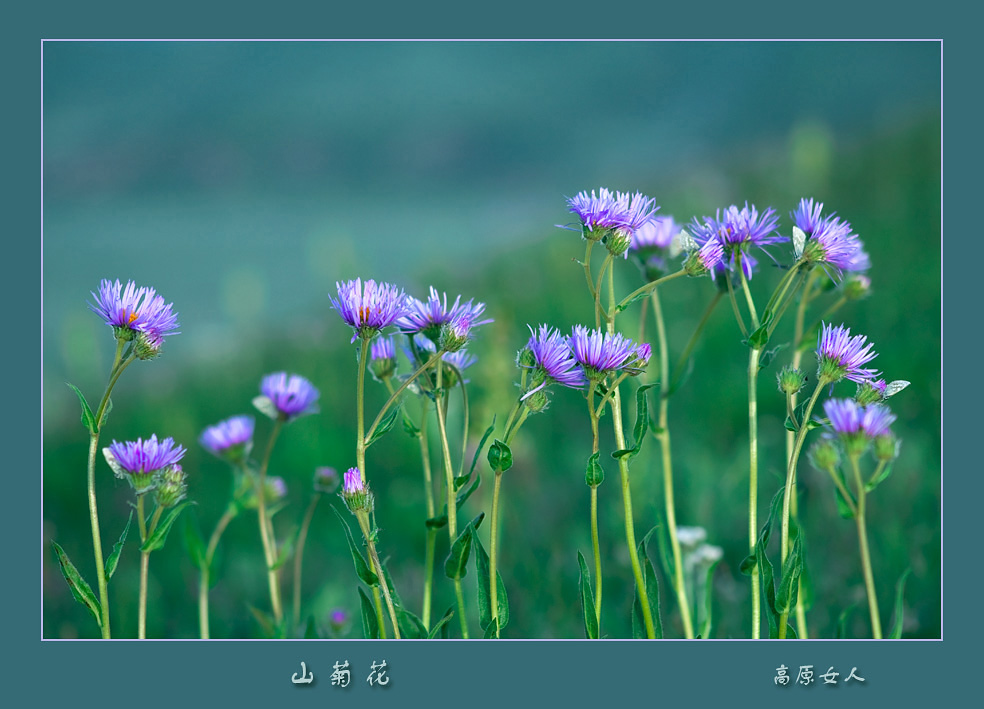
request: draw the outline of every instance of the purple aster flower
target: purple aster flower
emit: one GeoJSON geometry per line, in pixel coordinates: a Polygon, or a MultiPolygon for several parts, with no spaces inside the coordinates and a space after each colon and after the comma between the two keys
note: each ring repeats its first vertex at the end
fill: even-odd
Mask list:
{"type": "Polygon", "coordinates": [[[837,434],[856,434],[861,432],[864,407],[860,406],[852,399],[827,399],[823,405],[825,413],[830,422],[831,429],[837,434]]]}
{"type": "Polygon", "coordinates": [[[294,374],[289,376],[283,371],[264,376],[261,385],[262,396],[254,398],[253,403],[260,411],[271,418],[289,421],[301,416],[318,412],[317,401],[320,395],[319,391],[304,377],[294,374]]]}
{"type": "Polygon", "coordinates": [[[854,273],[860,274],[869,270],[871,266],[869,254],[863,249],[863,244],[859,239],[857,249],[851,257],[848,263],[844,268],[844,270],[854,273]]]}
{"type": "Polygon", "coordinates": [[[353,495],[364,491],[364,484],[360,470],[356,467],[352,467],[347,470],[344,475],[343,490],[343,494],[348,495],[353,495]]]}
{"type": "Polygon", "coordinates": [[[382,329],[392,324],[407,312],[407,295],[395,285],[368,280],[364,283],[358,278],[354,280],[336,284],[338,299],[329,296],[333,308],[337,310],[345,322],[355,330],[351,343],[360,338],[370,340],[382,329]]]}
{"type": "Polygon", "coordinates": [[[232,417],[212,426],[206,428],[199,437],[200,444],[213,454],[234,463],[243,461],[250,453],[255,422],[254,417],[243,415],[232,417]]]}
{"type": "Polygon", "coordinates": [[[394,343],[391,337],[378,337],[373,340],[370,346],[369,359],[369,368],[374,377],[379,381],[384,382],[395,374],[396,370],[396,363],[394,343]]]}
{"type": "Polygon", "coordinates": [[[286,497],[288,493],[288,489],[285,481],[282,477],[274,476],[265,476],[265,486],[266,502],[271,503],[276,502],[286,497]]]}
{"type": "Polygon", "coordinates": [[[532,382],[535,386],[525,393],[521,400],[525,400],[533,394],[554,382],[570,388],[579,388],[587,384],[587,380],[574,355],[568,338],[546,324],[542,324],[536,332],[530,325],[531,336],[524,350],[519,353],[517,365],[533,370],[532,382]]]}
{"type": "Polygon", "coordinates": [[[711,273],[713,278],[716,273],[725,271],[724,258],[724,246],[715,239],[710,239],[702,244],[698,244],[698,248],[692,251],[684,263],[684,267],[689,275],[695,277],[711,273]]]}
{"type": "Polygon", "coordinates": [[[155,433],[148,440],[141,439],[120,443],[114,441],[103,450],[104,457],[116,476],[121,479],[128,479],[138,496],[151,490],[156,486],[158,474],[169,466],[173,465],[180,461],[186,451],[184,447],[177,445],[171,437],[158,441],[155,433]]]}
{"type": "MultiPolygon", "coordinates": [[[[760,215],[754,205],[749,206],[747,202],[742,210],[732,204],[723,213],[719,208],[714,218],[705,216],[702,223],[695,218],[690,225],[692,237],[702,247],[712,241],[718,241],[723,248],[724,254],[729,256],[728,268],[733,271],[737,261],[737,254],[741,254],[742,269],[746,278],[751,278],[757,262],[747,251],[747,246],[763,246],[789,240],[774,232],[778,221],[773,208],[768,208],[760,215]]],[[[711,270],[723,271],[725,266],[721,263],[711,270]]]]}
{"type": "Polygon", "coordinates": [[[861,424],[862,428],[868,437],[875,438],[886,434],[892,423],[896,420],[896,416],[892,414],[889,408],[885,405],[876,403],[865,407],[861,424]]]}
{"type": "Polygon", "coordinates": [[[113,328],[118,339],[132,340],[139,334],[143,335],[144,347],[156,354],[163,344],[164,337],[174,334],[179,334],[176,329],[178,325],[177,317],[173,310],[173,304],[165,304],[163,297],[157,294],[153,288],[143,287],[137,288],[133,281],[128,281],[125,287],[117,279],[114,283],[104,278],[100,285],[99,295],[91,293],[96,302],[88,305],[90,309],[99,315],[113,328]]]}
{"type": "Polygon", "coordinates": [[[862,406],[852,399],[832,399],[824,402],[824,410],[829,420],[832,433],[840,438],[849,456],[856,457],[862,454],[867,448],[870,441],[887,434],[891,424],[896,418],[886,406],[879,404],[862,406]]]}
{"type": "Polygon", "coordinates": [[[343,609],[337,608],[332,610],[329,616],[329,622],[338,629],[344,626],[348,620],[348,613],[343,609]]]}
{"type": "Polygon", "coordinates": [[[861,243],[857,235],[853,233],[850,224],[842,221],[833,214],[821,219],[822,203],[815,203],[813,199],[802,199],[798,208],[791,216],[806,238],[805,243],[796,247],[801,252],[796,254],[797,259],[804,255],[809,263],[829,264],[839,270],[846,270],[852,265],[861,248],[861,243]]]}
{"type": "Polygon", "coordinates": [[[371,512],[373,507],[373,496],[366,486],[359,468],[355,467],[348,469],[344,475],[343,488],[340,494],[351,512],[355,514],[361,511],[371,512]]]}
{"type": "Polygon", "coordinates": [[[582,234],[585,238],[595,240],[602,238],[608,230],[621,230],[630,238],[634,232],[649,220],[658,208],[654,200],[638,192],[633,194],[618,192],[613,193],[605,188],[600,188],[597,195],[593,189],[589,195],[586,191],[579,192],[575,197],[567,199],[569,211],[577,215],[583,224],[582,234]]]}
{"type": "Polygon", "coordinates": [[[674,237],[680,232],[681,228],[671,216],[654,216],[634,231],[631,240],[631,249],[636,251],[665,250],[669,249],[674,237]]]}
{"type": "Polygon", "coordinates": [[[818,378],[827,383],[833,383],[845,378],[858,383],[878,376],[876,370],[861,367],[876,357],[877,353],[872,351],[873,344],[867,343],[864,335],[850,336],[850,330],[842,325],[837,327],[822,323],[822,327],[818,340],[818,345],[816,353],[818,361],[818,378]]]}
{"type": "Polygon", "coordinates": [[[651,348],[647,345],[637,345],[619,333],[604,333],[599,330],[589,330],[585,327],[579,325],[574,327],[569,341],[574,357],[583,368],[588,378],[599,379],[610,373],[624,368],[632,374],[637,374],[645,368],[651,355],[651,348]]]}
{"type": "Polygon", "coordinates": [[[469,330],[474,327],[493,322],[491,319],[479,320],[485,309],[485,303],[475,303],[470,299],[462,304],[460,294],[449,308],[446,293],[440,294],[431,285],[427,301],[423,302],[411,296],[408,300],[408,308],[406,314],[395,323],[404,334],[411,335],[421,333],[436,344],[439,340],[443,326],[457,320],[460,328],[467,321],[469,330]]]}

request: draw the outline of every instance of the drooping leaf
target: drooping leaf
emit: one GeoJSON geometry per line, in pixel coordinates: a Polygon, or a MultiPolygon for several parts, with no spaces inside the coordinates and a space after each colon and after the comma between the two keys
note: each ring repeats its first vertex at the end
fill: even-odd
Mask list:
{"type": "Polygon", "coordinates": [[[190,500],[185,500],[169,510],[165,516],[161,521],[147,540],[141,547],[141,552],[151,552],[163,548],[166,542],[168,535],[173,524],[181,512],[188,506],[196,503],[190,500]]]}
{"type": "Polygon", "coordinates": [[[391,409],[373,432],[371,436],[365,442],[365,448],[369,448],[372,444],[392,429],[398,416],[402,410],[402,403],[396,403],[391,409]]]}
{"type": "Polygon", "coordinates": [[[511,450],[508,445],[499,439],[495,439],[488,452],[488,462],[491,468],[497,472],[504,472],[510,469],[513,463],[513,458],[511,450]]]}
{"type": "Polygon", "coordinates": [[[373,603],[364,592],[361,587],[357,587],[360,598],[360,605],[364,634],[365,639],[379,639],[379,627],[375,609],[373,603]]]}
{"type": "Polygon", "coordinates": [[[597,615],[590,574],[583,556],[579,550],[577,554],[580,573],[579,574],[579,585],[585,632],[587,639],[597,639],[599,636],[599,629],[597,615]]]}
{"type": "Polygon", "coordinates": [[[872,479],[865,484],[865,491],[870,492],[876,488],[879,484],[885,480],[891,475],[893,466],[890,462],[882,467],[881,471],[876,478],[872,479]]]}
{"type": "MultiPolygon", "coordinates": [[[[482,544],[478,534],[474,534],[474,542],[476,560],[479,617],[480,625],[484,630],[493,621],[491,603],[490,559],[482,544]]],[[[496,575],[496,616],[498,619],[497,628],[500,632],[509,623],[509,605],[505,587],[498,569],[496,575]]]]}
{"type": "Polygon", "coordinates": [[[62,573],[68,584],[75,599],[87,607],[101,628],[102,623],[100,602],[96,597],[91,588],[78,571],[60,545],[52,540],[52,547],[55,553],[62,573]]]}
{"type": "Polygon", "coordinates": [[[896,593],[893,618],[893,624],[888,636],[891,639],[900,639],[902,634],[903,627],[904,603],[904,590],[906,579],[911,572],[911,568],[907,568],[900,577],[896,585],[896,593]]]}
{"type": "Polygon", "coordinates": [[[114,544],[113,550],[105,563],[105,573],[107,582],[111,579],[117,567],[118,561],[128,533],[132,520],[133,510],[131,510],[128,520],[118,542],[114,544]]]}
{"type": "Polygon", "coordinates": [[[599,485],[604,481],[605,475],[604,470],[600,464],[599,460],[600,456],[600,452],[595,452],[589,458],[586,465],[585,477],[585,481],[588,486],[595,487],[599,485]]]}
{"type": "Polygon", "coordinates": [[[378,585],[379,581],[377,576],[370,568],[365,558],[356,544],[348,524],[339,512],[334,505],[330,505],[341,523],[350,549],[357,575],[362,582],[371,587],[378,585]]]}
{"type": "Polygon", "coordinates": [[[636,419],[633,430],[635,441],[632,448],[616,450],[611,454],[613,458],[618,459],[624,458],[629,459],[637,455],[640,451],[647,432],[653,428],[653,423],[648,412],[648,400],[646,392],[658,384],[654,383],[641,386],[637,391],[636,398],[637,402],[636,413],[636,419]]]}
{"type": "Polygon", "coordinates": [[[80,402],[82,408],[81,421],[84,427],[92,434],[98,433],[98,426],[95,420],[95,417],[81,391],[75,385],[65,382],[76,394],[80,402]]]}

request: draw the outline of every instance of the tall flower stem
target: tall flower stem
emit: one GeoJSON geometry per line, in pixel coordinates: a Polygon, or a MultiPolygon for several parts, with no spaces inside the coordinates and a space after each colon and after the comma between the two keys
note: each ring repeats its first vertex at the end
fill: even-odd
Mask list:
{"type": "MultiPolygon", "coordinates": [[[[146,618],[147,592],[150,551],[141,551],[138,617],[138,639],[146,639],[146,618]]],[[[158,506],[153,515],[148,529],[145,518],[144,505],[145,493],[137,496],[137,508],[138,526],[142,544],[146,542],[150,534],[154,532],[164,508],[158,506]]]]}
{"type": "MultiPolygon", "coordinates": [[[[415,380],[441,358],[445,351],[441,350],[433,354],[429,360],[419,368],[393,392],[380,410],[369,429],[361,440],[366,440],[371,439],[377,428],[380,424],[385,414],[397,399],[402,392],[415,380]]],[[[359,370],[364,371],[365,367],[363,363],[359,370]]],[[[362,448],[364,456],[364,443],[362,448]]]]}
{"type": "Polygon", "coordinates": [[[87,460],[87,491],[91,530],[100,602],[101,617],[100,626],[103,639],[111,639],[108,591],[108,581],[106,577],[102,551],[95,483],[95,470],[99,436],[107,411],[110,395],[119,377],[125,368],[137,358],[130,353],[124,358],[125,341],[118,338],[116,350],[108,384],[95,415],[95,430],[90,432],[90,441],[87,460]]]}
{"type": "MultiPolygon", "coordinates": [[[[437,359],[436,376],[436,390],[437,396],[435,404],[437,415],[442,446],[442,452],[446,477],[447,495],[448,525],[450,544],[453,545],[457,537],[457,520],[456,497],[454,486],[454,475],[447,434],[446,417],[443,402],[446,398],[442,390],[443,384],[443,363],[442,359],[437,359]]],[[[460,579],[454,579],[455,589],[462,632],[464,638],[468,638],[467,620],[464,614],[464,599],[460,579]]]]}
{"type": "Polygon", "coordinates": [[[866,491],[859,469],[857,456],[850,456],[857,491],[856,518],[861,558],[874,639],[882,639],[881,623],[871,564],[870,554],[866,529],[865,512],[866,491]]]}
{"type": "MultiPolygon", "coordinates": [[[[635,541],[633,512],[627,458],[623,456],[618,459],[623,497],[623,507],[627,545],[646,632],[649,639],[655,639],[655,629],[635,541]]],[[[613,425],[617,448],[623,451],[626,447],[622,418],[620,392],[619,387],[615,383],[611,403],[613,425]]],[[[614,322],[617,312],[614,293],[614,279],[612,261],[609,257],[606,261],[608,268],[609,316],[607,321],[609,334],[614,333],[614,322]]],[[[632,298],[622,301],[627,303],[632,298]]]]}
{"type": "Polygon", "coordinates": [[[316,491],[305,513],[299,533],[294,558],[293,581],[293,618],[295,626],[299,625],[300,621],[301,591],[301,585],[303,554],[309,528],[316,508],[321,497],[321,493],[316,491]]]}
{"type": "MultiPolygon", "coordinates": [[[[497,568],[498,550],[499,490],[503,471],[497,468],[495,472],[491,517],[490,544],[490,603],[492,618],[497,624],[495,637],[499,638],[498,619],[497,568]]],[[[522,405],[522,411],[515,423],[516,424],[506,431],[504,443],[508,445],[528,417],[530,409],[522,405]]]]}
{"type": "MultiPolygon", "coordinates": [[[[356,515],[368,549],[371,561],[379,581],[379,585],[373,588],[374,594],[377,594],[377,613],[381,613],[378,598],[378,589],[381,588],[389,614],[395,639],[401,638],[395,609],[382,566],[377,553],[374,540],[375,536],[368,514],[362,509],[356,515]]],[[[385,636],[384,624],[380,615],[378,618],[381,637],[385,636]]]]}
{"type": "MultiPolygon", "coordinates": [[[[419,431],[420,452],[422,461],[424,485],[427,514],[427,519],[432,519],[436,514],[427,429],[428,411],[425,402],[423,409],[419,431]]],[[[430,626],[435,548],[438,529],[428,526],[426,530],[425,555],[425,569],[423,599],[422,620],[424,627],[429,630],[430,626]]]]}
{"type": "Polygon", "coordinates": [[[672,379],[670,380],[669,393],[675,391],[687,363],[700,336],[710,317],[723,295],[722,291],[718,290],[707,307],[674,367],[672,379]]]}
{"type": "Polygon", "coordinates": [[[682,562],[676,526],[670,432],[668,426],[668,399],[670,391],[669,368],[669,357],[665,324],[657,288],[651,294],[660,354],[660,397],[658,423],[659,431],[658,437],[661,446],[666,516],[671,542],[675,573],[674,586],[678,601],[685,635],[689,639],[693,639],[694,633],[683,574],[682,562]]]}
{"type": "MultiPolygon", "coordinates": [[[[796,495],[796,475],[798,460],[809,426],[810,416],[822,389],[832,382],[822,377],[818,381],[816,386],[804,412],[788,462],[787,474],[783,494],[783,500],[780,549],[781,553],[781,562],[785,562],[789,549],[789,525],[791,505],[791,501],[796,495]]],[[[787,611],[780,614],[779,635],[780,639],[785,638],[788,613],[787,611]]]]}
{"type": "Polygon", "coordinates": [[[283,419],[278,417],[275,421],[259,470],[256,493],[258,504],[258,514],[261,538],[267,570],[268,583],[275,623],[279,625],[283,616],[278,576],[278,571],[274,568],[276,561],[275,541],[272,537],[270,526],[266,512],[266,490],[265,485],[266,475],[273,448],[283,425],[283,419]]]}
{"type": "MultiPolygon", "coordinates": [[[[602,569],[600,547],[600,539],[598,525],[598,484],[592,484],[590,488],[590,524],[595,571],[595,599],[594,597],[596,620],[600,630],[600,625],[602,601],[602,569]]],[[[599,421],[599,413],[594,404],[594,398],[597,382],[592,379],[589,383],[587,397],[592,434],[592,457],[600,452],[599,421]]]]}
{"type": "Polygon", "coordinates": [[[369,349],[369,340],[363,337],[360,341],[357,388],[357,446],[356,450],[357,464],[364,484],[366,479],[365,460],[366,440],[365,436],[364,397],[364,388],[366,365],[369,349]]]}
{"type": "Polygon", "coordinates": [[[209,603],[208,596],[210,584],[210,575],[211,567],[219,541],[227,526],[238,513],[238,507],[234,504],[230,504],[217,524],[209,540],[201,568],[199,592],[199,615],[200,637],[208,640],[210,636],[209,613],[209,603]]]}

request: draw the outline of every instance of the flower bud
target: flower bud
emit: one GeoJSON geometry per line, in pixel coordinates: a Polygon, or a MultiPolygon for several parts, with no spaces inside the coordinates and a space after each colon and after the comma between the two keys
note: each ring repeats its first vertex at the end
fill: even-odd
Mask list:
{"type": "Polygon", "coordinates": [[[898,456],[901,443],[891,432],[874,437],[873,452],[876,459],[880,462],[891,462],[898,456]]]}
{"type": "Polygon", "coordinates": [[[469,335],[472,325],[472,317],[466,313],[444,324],[441,329],[438,346],[443,350],[450,353],[456,352],[466,345],[469,339],[469,335]]]}
{"type": "Polygon", "coordinates": [[[822,471],[828,471],[835,470],[839,464],[840,456],[838,448],[834,441],[828,437],[823,437],[814,443],[808,454],[809,459],[815,468],[822,471]]]}
{"type": "Polygon", "coordinates": [[[315,492],[323,494],[329,494],[333,493],[338,489],[340,482],[337,471],[333,467],[326,466],[316,468],[313,483],[315,492]]]}
{"type": "Polygon", "coordinates": [[[620,228],[616,228],[608,232],[602,240],[609,252],[614,257],[623,256],[627,251],[631,243],[631,234],[620,228]]]}
{"type": "Polygon", "coordinates": [[[544,410],[548,404],[548,399],[543,389],[536,391],[525,399],[524,403],[529,410],[533,413],[537,413],[544,410]]]}
{"type": "Polygon", "coordinates": [[[373,497],[362,479],[361,473],[358,468],[352,467],[344,475],[344,481],[342,490],[340,494],[350,511],[354,514],[365,511],[371,513],[373,509],[373,497]]]}
{"type": "Polygon", "coordinates": [[[806,375],[800,369],[787,365],[778,373],[777,378],[779,391],[791,396],[799,392],[805,384],[806,380],[806,375]]]}
{"type": "Polygon", "coordinates": [[[525,347],[517,353],[517,358],[516,360],[517,366],[525,368],[533,368],[537,362],[534,352],[529,347],[525,347]]]}
{"type": "Polygon", "coordinates": [[[186,474],[180,465],[176,464],[166,468],[159,473],[159,478],[155,493],[155,500],[158,506],[165,508],[172,507],[185,498],[187,490],[186,479],[186,474]]]}
{"type": "Polygon", "coordinates": [[[159,338],[153,337],[144,332],[138,332],[134,342],[134,354],[141,360],[148,360],[156,358],[160,354],[162,342],[159,338]]]}
{"type": "Polygon", "coordinates": [[[855,401],[862,406],[883,401],[885,399],[886,383],[884,378],[876,381],[870,380],[865,380],[858,383],[855,396],[855,401]]]}
{"type": "Polygon", "coordinates": [[[843,284],[843,289],[844,297],[850,300],[856,300],[861,299],[869,295],[871,288],[871,282],[869,277],[860,273],[850,273],[845,276],[843,284]]]}
{"type": "Polygon", "coordinates": [[[370,354],[369,369],[373,376],[380,382],[384,382],[395,374],[396,370],[396,365],[395,350],[392,339],[388,337],[378,337],[372,341],[370,348],[370,354]]]}

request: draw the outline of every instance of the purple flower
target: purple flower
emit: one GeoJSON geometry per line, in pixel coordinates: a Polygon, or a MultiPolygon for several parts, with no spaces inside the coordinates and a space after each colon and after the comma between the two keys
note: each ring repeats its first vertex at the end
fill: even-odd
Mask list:
{"type": "Polygon", "coordinates": [[[153,489],[156,485],[158,473],[181,460],[186,451],[184,447],[177,445],[171,437],[158,441],[155,433],[149,438],[119,443],[114,440],[109,446],[103,449],[105,459],[118,478],[129,480],[138,496],[153,489]]]}
{"type": "Polygon", "coordinates": [[[615,229],[622,230],[629,237],[649,220],[658,208],[654,200],[638,192],[633,194],[618,192],[613,193],[605,188],[600,188],[597,195],[593,189],[589,195],[586,191],[579,192],[575,197],[567,199],[569,211],[577,215],[583,224],[582,234],[587,238],[595,240],[604,237],[603,233],[594,235],[595,229],[603,232],[615,229]]]}
{"type": "Polygon", "coordinates": [[[288,495],[288,489],[285,480],[281,477],[275,476],[265,476],[265,502],[272,503],[282,499],[288,495]]]}
{"type": "Polygon", "coordinates": [[[663,250],[669,249],[674,237],[680,232],[681,228],[671,216],[654,216],[634,231],[631,240],[631,249],[636,251],[663,250]]]}
{"type": "Polygon", "coordinates": [[[867,343],[864,335],[850,336],[850,330],[842,325],[837,327],[827,324],[823,324],[818,340],[817,354],[818,364],[818,378],[827,383],[833,383],[845,378],[858,383],[879,376],[875,369],[861,368],[878,355],[872,351],[873,344],[867,343]]]}
{"type": "Polygon", "coordinates": [[[348,613],[343,609],[337,608],[332,610],[329,616],[329,621],[336,629],[340,629],[348,622],[348,613]]]}
{"type": "Polygon", "coordinates": [[[104,278],[100,285],[99,295],[91,293],[96,302],[88,305],[90,309],[102,317],[108,325],[113,327],[117,338],[131,340],[139,333],[143,334],[146,346],[154,350],[160,350],[165,336],[179,334],[176,330],[178,324],[176,315],[173,311],[173,304],[165,304],[164,299],[152,288],[143,287],[137,288],[134,282],[129,280],[124,288],[118,279],[114,283],[104,278]]]}
{"type": "MultiPolygon", "coordinates": [[[[737,256],[741,254],[742,269],[746,278],[751,278],[757,262],[747,251],[747,246],[763,246],[789,240],[774,232],[778,221],[773,208],[768,208],[760,215],[754,205],[749,206],[747,202],[742,210],[733,204],[722,212],[718,209],[714,218],[705,216],[702,223],[695,218],[690,225],[691,236],[703,248],[708,242],[716,241],[721,245],[723,254],[729,256],[729,269],[733,271],[737,262],[737,256]]],[[[723,262],[715,266],[713,270],[724,271],[723,262]]]]}
{"type": "Polygon", "coordinates": [[[365,489],[360,470],[356,467],[351,467],[344,473],[343,492],[344,495],[352,495],[364,492],[365,489]]]}
{"type": "Polygon", "coordinates": [[[350,511],[354,514],[361,512],[372,512],[373,506],[373,497],[364,482],[359,468],[353,466],[344,475],[343,488],[340,494],[350,511]]]}
{"type": "Polygon", "coordinates": [[[336,284],[338,300],[329,296],[333,308],[337,310],[345,322],[355,330],[351,343],[360,338],[370,340],[382,329],[392,324],[407,312],[407,295],[395,285],[368,280],[363,284],[359,278],[355,280],[336,284]]]}
{"type": "Polygon", "coordinates": [[[887,406],[880,404],[873,404],[862,406],[852,399],[831,399],[824,402],[824,411],[829,421],[833,433],[841,437],[850,455],[859,455],[864,452],[869,441],[888,433],[889,427],[896,419],[887,406]]]}
{"type": "Polygon", "coordinates": [[[840,270],[848,270],[855,262],[861,249],[861,243],[857,235],[853,233],[850,224],[842,221],[833,214],[821,219],[822,203],[815,203],[813,199],[802,199],[797,210],[791,214],[797,226],[807,238],[801,253],[796,254],[797,258],[804,255],[809,263],[818,263],[829,264],[840,270]]]}
{"type": "Polygon", "coordinates": [[[457,320],[459,329],[467,325],[467,330],[493,321],[491,319],[479,320],[485,309],[485,303],[475,303],[470,299],[462,304],[460,294],[449,308],[447,302],[447,294],[440,295],[432,285],[429,290],[429,297],[425,303],[411,296],[408,300],[407,313],[395,323],[406,335],[422,334],[436,344],[439,340],[443,326],[457,320]]]}
{"type": "Polygon", "coordinates": [[[261,385],[262,396],[255,398],[253,403],[260,411],[271,418],[289,421],[301,416],[318,412],[317,401],[320,395],[319,391],[304,377],[294,374],[289,376],[283,371],[264,376],[261,385]]]}
{"type": "Polygon", "coordinates": [[[391,337],[382,337],[374,339],[370,346],[370,361],[391,359],[395,359],[395,351],[393,341],[391,337]]]}
{"type": "Polygon", "coordinates": [[[574,326],[569,342],[575,359],[580,363],[589,379],[597,380],[610,373],[624,368],[631,374],[637,374],[644,370],[651,355],[651,348],[648,344],[637,345],[619,333],[604,333],[599,330],[588,330],[585,326],[574,326]]]}
{"type": "Polygon", "coordinates": [[[574,355],[568,338],[555,329],[543,323],[536,332],[530,325],[531,336],[524,350],[519,353],[518,365],[530,369],[533,373],[532,383],[536,385],[523,395],[522,401],[553,382],[571,388],[580,388],[586,384],[587,380],[574,355]]]}
{"type": "Polygon", "coordinates": [[[200,444],[214,455],[235,462],[239,462],[245,459],[251,450],[255,422],[254,417],[243,415],[232,417],[212,426],[206,428],[199,437],[200,444]]]}
{"type": "Polygon", "coordinates": [[[824,412],[829,420],[833,432],[839,434],[855,434],[861,432],[864,408],[860,406],[852,399],[829,399],[824,402],[824,412]]]}

